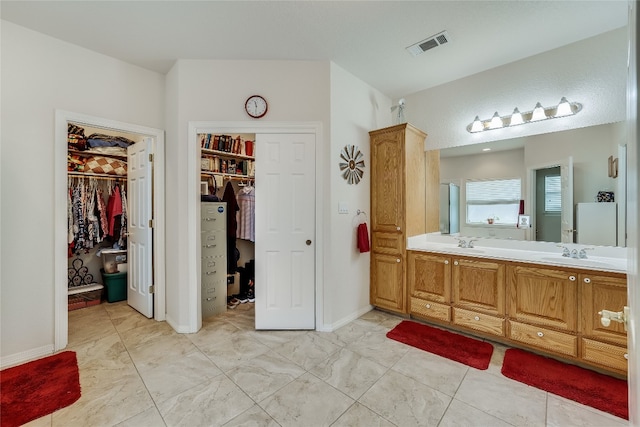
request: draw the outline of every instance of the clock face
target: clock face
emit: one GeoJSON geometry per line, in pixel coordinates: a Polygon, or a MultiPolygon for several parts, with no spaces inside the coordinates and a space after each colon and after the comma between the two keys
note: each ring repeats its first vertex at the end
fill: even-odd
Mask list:
{"type": "Polygon", "coordinates": [[[261,96],[257,95],[253,95],[246,100],[245,107],[246,112],[253,118],[258,118],[262,117],[266,114],[268,106],[266,100],[261,96]]]}

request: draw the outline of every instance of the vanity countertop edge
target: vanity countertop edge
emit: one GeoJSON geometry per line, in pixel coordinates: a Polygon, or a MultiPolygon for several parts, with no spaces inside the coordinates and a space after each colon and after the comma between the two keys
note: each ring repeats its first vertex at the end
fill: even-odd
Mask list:
{"type": "Polygon", "coordinates": [[[626,274],[628,269],[627,258],[627,248],[598,246],[569,243],[557,243],[530,241],[521,241],[504,239],[477,238],[449,235],[444,235],[440,233],[428,233],[407,238],[407,250],[431,252],[453,255],[508,261],[529,263],[568,268],[573,268],[626,274]],[[562,246],[566,247],[569,251],[587,249],[587,258],[580,258],[562,257],[562,246]],[[459,247],[459,238],[467,242],[473,239],[473,247],[459,247]]]}

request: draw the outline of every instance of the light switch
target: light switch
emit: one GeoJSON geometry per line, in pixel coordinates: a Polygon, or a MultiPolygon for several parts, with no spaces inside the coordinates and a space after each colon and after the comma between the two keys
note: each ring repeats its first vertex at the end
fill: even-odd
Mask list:
{"type": "Polygon", "coordinates": [[[348,214],[349,211],[348,208],[347,202],[339,202],[339,208],[338,210],[339,214],[348,214]]]}

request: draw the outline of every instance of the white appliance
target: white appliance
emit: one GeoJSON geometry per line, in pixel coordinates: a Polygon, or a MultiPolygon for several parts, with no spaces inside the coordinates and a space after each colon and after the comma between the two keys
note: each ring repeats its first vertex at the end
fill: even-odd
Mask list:
{"type": "Polygon", "coordinates": [[[575,212],[576,220],[576,243],[588,245],[617,246],[617,204],[613,202],[592,202],[590,203],[577,203],[575,212]]]}

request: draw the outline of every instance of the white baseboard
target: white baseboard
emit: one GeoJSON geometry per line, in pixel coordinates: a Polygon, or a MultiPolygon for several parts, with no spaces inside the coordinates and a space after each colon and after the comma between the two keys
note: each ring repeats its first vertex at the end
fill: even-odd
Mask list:
{"type": "Polygon", "coordinates": [[[54,346],[52,345],[45,346],[18,353],[0,358],[0,369],[17,365],[37,359],[46,356],[48,356],[54,353],[54,346]]]}
{"type": "Polygon", "coordinates": [[[190,329],[188,325],[181,325],[177,322],[176,322],[168,315],[166,315],[165,321],[178,333],[193,333],[190,329]]]}
{"type": "Polygon", "coordinates": [[[364,314],[370,311],[374,308],[372,305],[368,305],[363,307],[357,311],[334,323],[329,325],[325,325],[320,329],[319,327],[316,331],[325,332],[331,332],[338,329],[343,326],[357,319],[364,314]]]}

